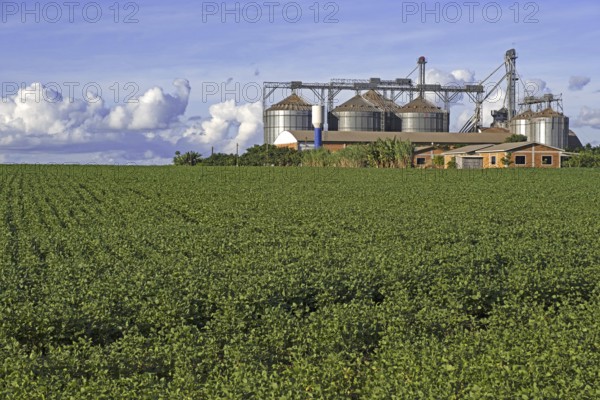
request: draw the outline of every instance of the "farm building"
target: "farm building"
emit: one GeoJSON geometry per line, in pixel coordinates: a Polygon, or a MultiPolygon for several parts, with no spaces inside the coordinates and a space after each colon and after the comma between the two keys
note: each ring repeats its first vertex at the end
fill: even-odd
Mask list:
{"type": "MultiPolygon", "coordinates": [[[[377,141],[379,139],[395,139],[403,141],[409,141],[416,146],[447,146],[481,144],[502,144],[510,134],[509,130],[493,128],[479,132],[461,133],[439,132],[397,132],[335,131],[326,131],[322,133],[322,144],[324,148],[333,151],[339,150],[353,144],[365,144],[377,141]]],[[[274,143],[277,147],[287,147],[299,150],[314,148],[314,132],[309,130],[282,131],[277,137],[274,143]]]]}
{"type": "MultiPolygon", "coordinates": [[[[376,132],[356,131],[340,132],[336,131],[322,132],[322,147],[331,151],[337,151],[351,145],[372,143],[378,140],[394,139],[411,142],[416,146],[413,155],[413,165],[418,168],[426,168],[434,166],[434,160],[436,156],[442,156],[445,167],[454,158],[458,169],[517,167],[528,167],[559,168],[561,164],[561,159],[568,156],[563,149],[535,142],[503,143],[510,134],[506,129],[492,128],[482,132],[470,133],[426,132],[376,132]],[[510,161],[507,166],[502,162],[503,158],[510,161]]],[[[301,150],[314,148],[314,131],[283,131],[276,139],[274,144],[278,147],[285,147],[301,150]]]]}
{"type": "Polygon", "coordinates": [[[441,156],[445,149],[439,147],[429,145],[431,146],[426,146],[416,147],[413,153],[413,165],[418,168],[425,168],[434,165],[434,160],[436,156],[441,156]]]}
{"type": "Polygon", "coordinates": [[[442,154],[446,165],[453,159],[456,161],[456,165],[459,169],[521,167],[539,168],[559,168],[561,164],[561,159],[567,156],[564,150],[535,142],[519,142],[517,143],[512,143],[477,145],[462,147],[447,151],[442,154]]]}
{"type": "Polygon", "coordinates": [[[446,165],[454,159],[457,164],[457,168],[463,169],[474,168],[482,168],[482,156],[476,153],[477,151],[494,146],[494,144],[476,144],[478,145],[473,145],[461,147],[443,152],[442,155],[444,158],[444,165],[446,165]]]}
{"type": "Polygon", "coordinates": [[[535,142],[521,142],[517,143],[506,143],[485,148],[476,152],[482,157],[482,168],[489,168],[518,167],[543,168],[560,168],[561,164],[561,158],[566,156],[564,150],[559,148],[535,142]],[[504,159],[509,160],[508,166],[502,160],[504,159]]]}

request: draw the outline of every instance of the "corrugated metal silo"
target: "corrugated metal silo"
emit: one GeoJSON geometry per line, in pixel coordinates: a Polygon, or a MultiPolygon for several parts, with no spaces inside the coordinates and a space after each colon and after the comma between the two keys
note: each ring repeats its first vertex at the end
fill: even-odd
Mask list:
{"type": "Polygon", "coordinates": [[[367,101],[377,107],[382,113],[382,120],[381,125],[384,131],[393,132],[400,132],[402,129],[401,119],[398,113],[400,110],[400,106],[390,99],[387,98],[375,90],[370,90],[362,95],[367,101]]]}
{"type": "Polygon", "coordinates": [[[531,137],[527,137],[530,141],[534,141],[551,146],[564,149],[564,148],[568,147],[569,123],[569,118],[549,107],[542,111],[532,115],[531,120],[531,137]]]}
{"type": "Polygon", "coordinates": [[[400,108],[399,113],[402,120],[402,132],[449,132],[449,115],[448,111],[441,109],[422,97],[419,97],[400,108]]]}
{"type": "Polygon", "coordinates": [[[509,127],[511,134],[517,134],[527,136],[528,141],[537,141],[534,137],[531,122],[531,118],[535,113],[531,110],[527,110],[517,115],[510,120],[509,127]]]}
{"type": "Polygon", "coordinates": [[[327,114],[327,123],[328,127],[327,130],[330,131],[337,131],[338,129],[338,117],[331,111],[330,110],[327,114]]]}
{"type": "Polygon", "coordinates": [[[276,104],[267,109],[264,114],[264,139],[265,143],[272,144],[280,133],[285,130],[312,130],[312,105],[307,102],[295,93],[276,104]]]}
{"type": "Polygon", "coordinates": [[[381,125],[382,113],[377,107],[366,101],[361,95],[357,95],[333,110],[333,115],[337,117],[338,131],[381,131],[381,125]]]}

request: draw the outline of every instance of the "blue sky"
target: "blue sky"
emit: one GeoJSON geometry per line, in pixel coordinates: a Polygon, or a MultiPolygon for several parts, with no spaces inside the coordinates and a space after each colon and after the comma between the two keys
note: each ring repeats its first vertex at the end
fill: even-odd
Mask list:
{"type": "MultiPolygon", "coordinates": [[[[522,79],[535,81],[541,90],[563,95],[565,112],[582,141],[600,144],[600,24],[600,5],[594,1],[502,2],[409,2],[387,1],[365,2],[261,2],[160,2],[155,0],[139,2],[74,2],[71,9],[62,2],[2,2],[0,14],[2,65],[2,102],[0,106],[0,162],[77,162],[154,164],[167,163],[175,150],[196,150],[206,155],[213,146],[218,151],[233,151],[237,142],[242,148],[262,143],[261,110],[253,101],[257,100],[256,89],[264,81],[302,81],[325,82],[332,78],[406,77],[422,54],[428,58],[428,78],[445,82],[483,79],[502,63],[505,50],[515,48],[518,54],[517,68],[522,79]],[[87,101],[82,88],[86,85],[93,93],[87,101]],[[139,99],[139,103],[126,103],[127,94],[139,99]],[[99,87],[103,100],[94,95],[99,87]],[[35,90],[46,94],[37,99],[35,90]]],[[[450,110],[455,127],[469,114],[470,106],[458,104],[450,110]]]]}

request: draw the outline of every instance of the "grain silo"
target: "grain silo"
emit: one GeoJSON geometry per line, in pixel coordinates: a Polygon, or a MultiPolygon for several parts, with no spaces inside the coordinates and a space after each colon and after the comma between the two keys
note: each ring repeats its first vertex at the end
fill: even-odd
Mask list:
{"type": "Polygon", "coordinates": [[[420,96],[400,108],[399,113],[402,120],[402,132],[449,132],[449,115],[448,111],[442,109],[420,96]]]}
{"type": "Polygon", "coordinates": [[[382,130],[390,132],[400,132],[402,129],[401,119],[398,114],[400,110],[400,106],[390,99],[387,98],[375,90],[370,90],[362,95],[366,100],[377,107],[382,113],[382,120],[381,124],[382,130]]]}
{"type": "Polygon", "coordinates": [[[265,143],[272,144],[281,132],[287,130],[312,130],[312,105],[307,102],[295,93],[275,104],[266,110],[264,114],[264,137],[265,143]]]}
{"type": "Polygon", "coordinates": [[[337,119],[337,127],[339,131],[381,131],[381,122],[383,113],[376,107],[365,99],[359,94],[334,109],[332,113],[337,119]]]}
{"type": "Polygon", "coordinates": [[[564,148],[568,147],[569,123],[569,118],[549,107],[532,115],[531,120],[531,135],[527,137],[529,141],[534,141],[543,144],[564,149],[564,148]]]}
{"type": "Polygon", "coordinates": [[[528,141],[535,141],[532,131],[531,119],[534,114],[533,110],[527,109],[519,114],[512,118],[509,123],[510,131],[513,134],[515,134],[527,136],[528,141]]]}

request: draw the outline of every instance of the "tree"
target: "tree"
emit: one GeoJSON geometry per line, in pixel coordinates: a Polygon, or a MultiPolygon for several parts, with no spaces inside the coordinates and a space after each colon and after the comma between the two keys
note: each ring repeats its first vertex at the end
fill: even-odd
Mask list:
{"type": "Polygon", "coordinates": [[[512,154],[511,152],[507,152],[505,156],[500,159],[501,162],[503,166],[508,167],[513,163],[512,159],[512,154]]]}
{"type": "Polygon", "coordinates": [[[512,134],[506,138],[504,142],[507,143],[524,142],[528,140],[527,136],[519,134],[512,134]]]}
{"type": "Polygon", "coordinates": [[[455,169],[457,168],[456,157],[452,157],[448,162],[447,164],[447,168],[450,169],[455,169]]]}
{"type": "Polygon", "coordinates": [[[175,156],[173,160],[174,165],[184,165],[193,166],[201,162],[201,154],[193,151],[189,151],[183,154],[176,150],[175,156]]]}
{"type": "Polygon", "coordinates": [[[435,155],[433,158],[433,165],[439,168],[444,166],[444,157],[441,155],[435,155]]]}
{"type": "Polygon", "coordinates": [[[210,157],[206,158],[201,161],[201,166],[236,166],[236,156],[233,154],[217,153],[213,153],[210,157]]]}
{"type": "Polygon", "coordinates": [[[249,166],[272,166],[296,166],[300,165],[302,158],[299,151],[295,149],[284,147],[279,147],[267,144],[256,145],[248,149],[240,158],[240,165],[249,166]]]}
{"type": "Polygon", "coordinates": [[[588,168],[596,168],[600,167],[600,153],[595,153],[591,150],[592,149],[588,150],[587,149],[574,155],[567,160],[564,165],[567,167],[588,168]]]}

